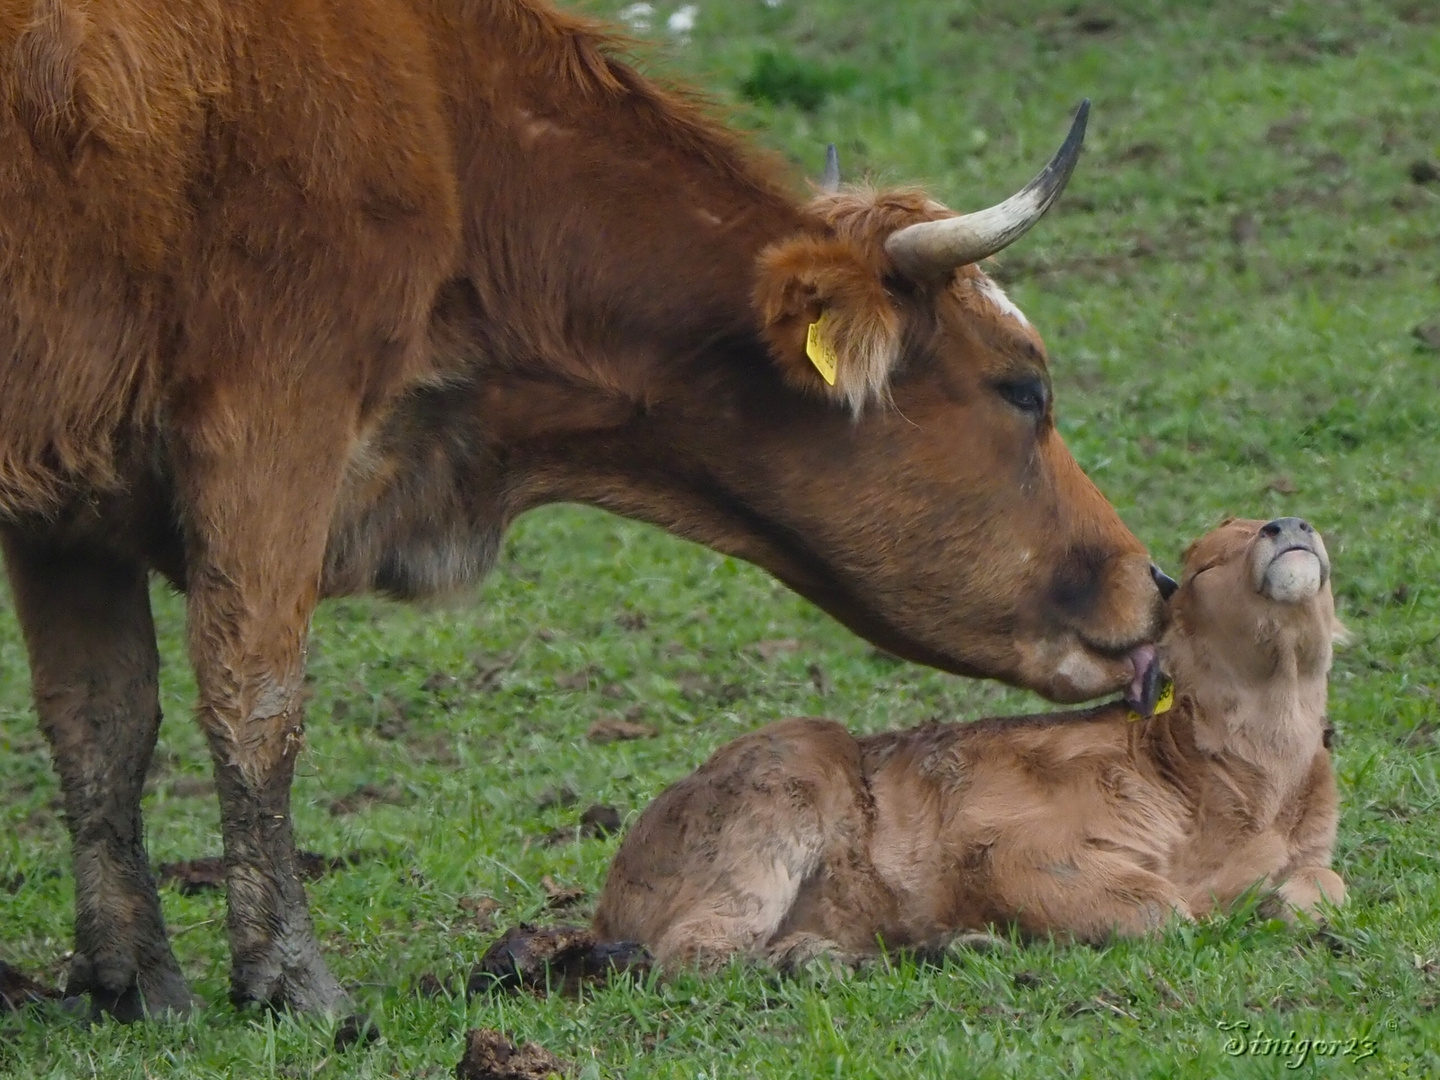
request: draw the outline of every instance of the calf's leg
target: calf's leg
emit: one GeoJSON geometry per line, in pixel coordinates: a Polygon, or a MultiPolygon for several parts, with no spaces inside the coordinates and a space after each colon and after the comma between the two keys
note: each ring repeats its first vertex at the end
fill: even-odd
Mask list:
{"type": "Polygon", "coordinates": [[[1012,913],[1023,932],[1035,935],[1055,934],[1098,944],[1113,936],[1140,937],[1160,932],[1172,919],[1191,920],[1194,916],[1172,881],[1146,870],[1122,853],[1089,850],[1056,860],[1051,853],[1022,852],[996,858],[992,867],[1001,909],[1012,913]]]}
{"type": "Polygon", "coordinates": [[[191,993],[172,953],[145,848],[139,800],[159,729],[158,660],[145,570],[99,554],[60,550],[43,538],[10,531],[4,535],[5,559],[30,660],[35,706],[58,772],[72,848],[76,896],[74,952],[67,982],[67,995],[90,994],[93,1009],[127,1021],[168,1011],[183,1013],[192,1005],[191,993]]]}
{"type": "MultiPolygon", "coordinates": [[[[806,879],[817,870],[824,843],[806,807],[791,821],[769,815],[765,835],[759,835],[758,822],[742,818],[743,808],[710,858],[696,852],[677,896],[657,923],[665,927],[653,941],[646,941],[660,966],[683,965],[714,971],[735,955],[761,955],[786,920],[806,879]]],[[[655,891],[653,887],[632,890],[627,902],[644,905],[655,891]]],[[[773,957],[782,962],[784,952],[773,957]]]]}
{"type": "Polygon", "coordinates": [[[811,718],[790,718],[725,746],[689,777],[667,790],[646,809],[618,852],[596,911],[596,931],[611,940],[638,940],[650,947],[658,963],[714,968],[736,954],[763,956],[783,967],[792,967],[825,952],[847,960],[875,950],[877,929],[889,923],[894,900],[866,855],[874,811],[860,768],[858,744],[839,724],[811,718]]]}

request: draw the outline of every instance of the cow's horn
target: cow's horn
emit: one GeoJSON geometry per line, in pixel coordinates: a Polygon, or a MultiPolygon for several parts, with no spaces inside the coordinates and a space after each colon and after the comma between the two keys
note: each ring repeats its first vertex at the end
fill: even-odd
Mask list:
{"type": "Polygon", "coordinates": [[[830,194],[837,193],[841,181],[836,144],[831,143],[827,145],[824,169],[819,184],[820,191],[830,194]]]}
{"type": "Polygon", "coordinates": [[[1076,164],[1084,137],[1090,102],[1087,98],[1080,104],[1068,134],[1059,150],[1038,176],[1016,194],[997,205],[976,212],[937,221],[917,223],[898,230],[887,238],[884,248],[899,271],[914,280],[943,277],[957,267],[979,261],[1005,248],[1029,230],[1045,213],[1063,191],[1076,164]]]}

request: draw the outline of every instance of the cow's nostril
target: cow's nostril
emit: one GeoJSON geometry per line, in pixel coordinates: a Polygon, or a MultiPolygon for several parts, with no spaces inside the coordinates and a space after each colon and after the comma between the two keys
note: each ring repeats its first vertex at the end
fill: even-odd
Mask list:
{"type": "Polygon", "coordinates": [[[1301,520],[1299,527],[1302,531],[1308,533],[1312,533],[1314,532],[1313,528],[1308,521],[1301,520]]]}
{"type": "Polygon", "coordinates": [[[1260,531],[1263,536],[1273,538],[1279,535],[1281,531],[1281,527],[1278,522],[1272,521],[1263,526],[1260,531]]]}

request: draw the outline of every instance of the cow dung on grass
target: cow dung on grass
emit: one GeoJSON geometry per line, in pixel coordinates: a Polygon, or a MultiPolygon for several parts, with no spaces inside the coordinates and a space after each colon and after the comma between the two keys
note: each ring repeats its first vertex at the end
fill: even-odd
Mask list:
{"type": "Polygon", "coordinates": [[[496,1030],[483,1028],[467,1031],[465,1054],[457,1066],[455,1074],[458,1080],[546,1080],[553,1077],[564,1078],[567,1074],[567,1067],[562,1060],[545,1048],[533,1043],[518,1046],[506,1036],[496,1030]]]}

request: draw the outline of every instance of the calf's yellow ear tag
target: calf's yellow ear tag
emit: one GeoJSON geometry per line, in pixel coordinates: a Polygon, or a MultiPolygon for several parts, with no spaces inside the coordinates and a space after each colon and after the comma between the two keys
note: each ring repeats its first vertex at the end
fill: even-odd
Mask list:
{"type": "Polygon", "coordinates": [[[819,319],[809,325],[806,344],[806,354],[827,385],[834,386],[838,364],[838,356],[822,335],[822,326],[826,317],[822,314],[819,319]]]}
{"type": "Polygon", "coordinates": [[[1173,707],[1175,699],[1175,690],[1173,680],[1166,678],[1162,687],[1155,709],[1155,716],[1169,711],[1173,707]]]}
{"type": "MultiPolygon", "coordinates": [[[[1166,676],[1159,694],[1153,715],[1159,715],[1168,711],[1174,706],[1175,692],[1173,680],[1166,676]]],[[[1132,722],[1143,719],[1138,713],[1131,711],[1129,718],[1132,722]]]]}

